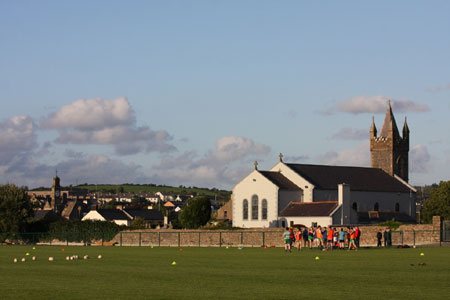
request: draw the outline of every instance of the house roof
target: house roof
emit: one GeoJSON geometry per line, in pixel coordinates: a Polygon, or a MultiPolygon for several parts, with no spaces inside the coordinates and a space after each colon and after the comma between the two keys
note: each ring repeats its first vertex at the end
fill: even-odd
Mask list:
{"type": "Polygon", "coordinates": [[[157,210],[141,209],[142,210],[134,209],[125,209],[124,211],[134,218],[138,217],[143,219],[146,220],[163,220],[164,218],[161,212],[157,210]]]}
{"type": "Polygon", "coordinates": [[[321,201],[319,202],[291,202],[288,207],[283,210],[280,214],[280,216],[287,217],[293,217],[316,216],[329,216],[337,206],[339,204],[335,201],[321,201]]]}
{"type": "Polygon", "coordinates": [[[114,209],[100,209],[96,211],[104,218],[109,221],[116,220],[130,220],[130,219],[122,210],[114,209]]]}
{"type": "Polygon", "coordinates": [[[280,173],[281,172],[265,171],[259,171],[262,175],[276,185],[281,189],[288,190],[302,190],[301,188],[296,185],[291,181],[280,173]]]}
{"type": "Polygon", "coordinates": [[[351,190],[358,191],[391,192],[410,192],[409,187],[380,169],[376,168],[358,167],[336,166],[297,164],[286,164],[288,167],[320,189],[337,189],[338,185],[344,183],[349,184],[351,190]]]}
{"type": "Polygon", "coordinates": [[[35,210],[34,212],[34,216],[29,219],[32,221],[45,220],[50,221],[54,221],[59,220],[62,218],[52,210],[35,210]]]}

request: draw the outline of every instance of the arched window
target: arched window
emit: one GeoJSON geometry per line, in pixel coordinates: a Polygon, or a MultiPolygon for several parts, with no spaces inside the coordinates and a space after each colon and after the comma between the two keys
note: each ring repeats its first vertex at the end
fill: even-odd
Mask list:
{"type": "Polygon", "coordinates": [[[357,204],[355,201],[352,205],[353,210],[357,211],[357,204]]]}
{"type": "Polygon", "coordinates": [[[262,201],[262,218],[263,220],[267,220],[267,201],[268,200],[264,199],[262,201]]]}
{"type": "Polygon", "coordinates": [[[243,201],[243,218],[244,220],[248,220],[248,201],[249,200],[245,199],[243,201]]]}
{"type": "Polygon", "coordinates": [[[252,207],[252,220],[258,220],[258,196],[253,194],[251,203],[252,207]]]}
{"type": "Polygon", "coordinates": [[[375,203],[374,207],[374,211],[379,211],[379,206],[378,202],[376,203],[375,203]]]}
{"type": "Polygon", "coordinates": [[[396,203],[395,206],[395,211],[398,212],[400,211],[400,207],[399,203],[396,203]]]}

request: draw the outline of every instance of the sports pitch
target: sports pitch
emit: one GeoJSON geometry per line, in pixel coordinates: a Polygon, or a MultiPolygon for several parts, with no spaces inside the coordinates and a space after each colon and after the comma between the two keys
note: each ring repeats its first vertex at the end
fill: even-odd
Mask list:
{"type": "Polygon", "coordinates": [[[448,299],[450,292],[450,248],[382,249],[363,249],[356,251],[336,250],[332,251],[306,250],[299,252],[286,253],[280,248],[198,248],[185,248],[131,247],[84,247],[40,246],[1,246],[0,251],[0,299],[231,299],[448,299]],[[78,255],[80,259],[66,262],[66,256],[78,255]],[[48,261],[49,256],[55,257],[53,262],[48,261]],[[83,255],[89,255],[90,259],[84,260],[83,255]],[[30,259],[36,255],[36,262],[30,259]],[[26,262],[21,262],[21,258],[26,258],[26,262]],[[19,258],[15,264],[13,258],[19,258]]]}

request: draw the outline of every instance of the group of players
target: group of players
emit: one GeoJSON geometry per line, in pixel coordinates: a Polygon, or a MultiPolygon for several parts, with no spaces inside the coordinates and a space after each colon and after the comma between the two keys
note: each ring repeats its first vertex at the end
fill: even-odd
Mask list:
{"type": "Polygon", "coordinates": [[[299,252],[304,247],[310,247],[308,248],[316,247],[327,250],[348,248],[348,250],[355,250],[359,247],[359,243],[361,232],[358,227],[348,227],[345,231],[343,227],[339,231],[332,227],[331,226],[322,228],[321,225],[317,227],[309,227],[302,230],[299,227],[295,233],[293,227],[287,227],[283,235],[285,246],[285,252],[292,252],[292,247],[295,246],[299,252]]]}

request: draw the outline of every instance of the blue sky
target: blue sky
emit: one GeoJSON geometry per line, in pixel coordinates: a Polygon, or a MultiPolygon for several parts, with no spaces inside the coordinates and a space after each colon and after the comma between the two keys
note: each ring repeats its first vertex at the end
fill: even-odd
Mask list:
{"type": "Polygon", "coordinates": [[[398,127],[402,127],[406,115],[411,132],[410,183],[419,185],[449,180],[450,160],[450,59],[450,1],[378,1],[371,3],[357,1],[1,1],[0,6],[0,96],[2,107],[0,114],[0,181],[32,186],[49,185],[57,167],[63,184],[90,183],[155,183],[230,188],[253,168],[253,161],[258,160],[261,169],[271,168],[282,151],[287,162],[365,166],[370,166],[368,136],[372,115],[380,130],[388,99],[392,101],[398,127]]]}

